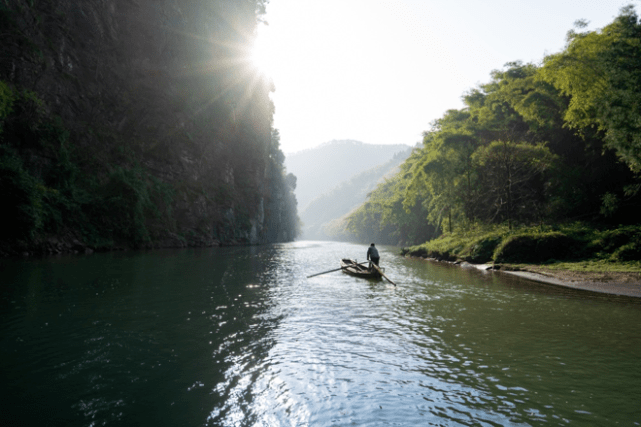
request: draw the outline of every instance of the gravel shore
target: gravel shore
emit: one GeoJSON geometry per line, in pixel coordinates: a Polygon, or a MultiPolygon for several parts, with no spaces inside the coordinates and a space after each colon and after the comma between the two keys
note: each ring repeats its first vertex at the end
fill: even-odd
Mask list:
{"type": "MultiPolygon", "coordinates": [[[[589,291],[617,295],[636,297],[641,297],[641,273],[603,272],[581,272],[554,270],[533,266],[526,270],[512,271],[508,269],[504,269],[498,270],[504,274],[515,275],[526,279],[548,284],[589,291]]],[[[485,270],[492,267],[491,263],[486,265],[475,265],[475,267],[485,270]]]]}

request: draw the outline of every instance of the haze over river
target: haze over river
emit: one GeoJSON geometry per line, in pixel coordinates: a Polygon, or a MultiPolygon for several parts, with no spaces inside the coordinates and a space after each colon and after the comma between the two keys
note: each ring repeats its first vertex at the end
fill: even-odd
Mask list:
{"type": "Polygon", "coordinates": [[[112,253],[51,258],[0,260],[0,358],[1,374],[0,425],[5,426],[439,426],[633,426],[641,424],[641,299],[611,296],[543,285],[506,275],[399,257],[397,248],[381,248],[381,264],[397,287],[383,281],[370,281],[335,272],[308,279],[307,275],[338,267],[341,256],[365,260],[367,245],[305,241],[278,245],[112,253]]]}

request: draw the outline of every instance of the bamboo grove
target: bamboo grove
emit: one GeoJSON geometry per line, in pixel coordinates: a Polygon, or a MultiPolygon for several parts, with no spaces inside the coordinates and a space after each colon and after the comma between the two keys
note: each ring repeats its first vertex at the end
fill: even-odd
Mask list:
{"type": "Polygon", "coordinates": [[[448,111],[425,132],[422,147],[416,149],[395,177],[382,184],[370,194],[369,200],[349,215],[334,223],[329,232],[338,237],[392,244],[416,244],[459,229],[481,224],[505,224],[510,228],[520,225],[550,224],[577,221],[617,224],[637,223],[640,204],[641,135],[641,25],[633,6],[624,7],[611,24],[597,31],[584,31],[586,23],[579,20],[568,34],[565,50],[544,58],[540,64],[513,62],[491,73],[490,81],[471,90],[462,96],[466,108],[448,111]]]}

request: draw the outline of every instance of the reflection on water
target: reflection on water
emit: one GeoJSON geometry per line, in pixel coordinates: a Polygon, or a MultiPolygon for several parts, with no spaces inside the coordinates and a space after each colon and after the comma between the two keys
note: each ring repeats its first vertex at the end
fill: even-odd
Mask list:
{"type": "Polygon", "coordinates": [[[487,425],[640,425],[639,405],[641,301],[541,285],[513,277],[398,257],[394,248],[382,248],[382,262],[398,288],[384,282],[372,282],[336,272],[307,279],[306,275],[335,268],[342,257],[365,259],[366,246],[324,242],[301,242],[269,246],[104,254],[37,260],[0,260],[0,362],[6,399],[0,399],[0,419],[3,425],[151,425],[270,426],[487,425]]]}

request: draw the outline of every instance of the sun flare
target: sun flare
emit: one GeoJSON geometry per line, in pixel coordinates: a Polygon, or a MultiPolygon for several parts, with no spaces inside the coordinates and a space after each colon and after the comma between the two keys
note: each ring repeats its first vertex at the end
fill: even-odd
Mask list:
{"type": "Polygon", "coordinates": [[[274,57],[273,44],[270,39],[269,34],[267,31],[261,28],[259,30],[250,53],[250,59],[253,65],[262,73],[268,76],[272,77],[275,70],[275,61],[274,57]]]}

